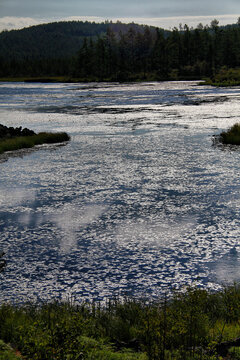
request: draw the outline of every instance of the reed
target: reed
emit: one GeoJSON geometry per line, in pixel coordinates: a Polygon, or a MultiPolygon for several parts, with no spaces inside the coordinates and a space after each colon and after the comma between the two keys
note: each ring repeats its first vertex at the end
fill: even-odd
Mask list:
{"type": "Polygon", "coordinates": [[[0,154],[1,154],[8,151],[13,151],[21,149],[31,148],[37,145],[48,144],[59,143],[63,142],[68,141],[70,140],[70,136],[66,133],[65,132],[55,133],[42,132],[31,136],[22,136],[10,138],[6,138],[0,139],[0,154]]]}
{"type": "Polygon", "coordinates": [[[222,132],[219,137],[220,142],[224,143],[222,144],[240,145],[240,123],[235,123],[230,129],[225,132],[222,132]]]}
{"type": "Polygon", "coordinates": [[[240,349],[240,287],[236,283],[217,293],[195,288],[189,288],[182,292],[177,292],[168,300],[166,296],[153,303],[128,298],[108,300],[106,304],[74,302],[57,302],[38,304],[23,304],[18,306],[7,303],[0,306],[0,339],[6,344],[14,344],[15,351],[19,351],[23,358],[27,360],[60,360],[64,359],[73,360],[81,359],[90,360],[201,360],[239,359],[240,349]]]}

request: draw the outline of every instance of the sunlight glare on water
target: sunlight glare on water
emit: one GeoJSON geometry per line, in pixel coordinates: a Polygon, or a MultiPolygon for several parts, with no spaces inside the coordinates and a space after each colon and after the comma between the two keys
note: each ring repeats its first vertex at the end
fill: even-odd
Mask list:
{"type": "Polygon", "coordinates": [[[8,126],[23,126],[37,131],[67,131],[71,136],[71,142],[64,146],[50,145],[12,156],[0,155],[0,225],[1,247],[6,252],[7,267],[1,278],[1,300],[24,301],[29,299],[46,300],[65,297],[71,294],[79,300],[88,299],[101,299],[118,294],[126,294],[154,298],[166,292],[188,285],[217,289],[224,283],[239,280],[240,255],[239,236],[240,182],[239,149],[214,147],[212,137],[238,121],[240,90],[236,88],[222,89],[199,85],[195,82],[166,82],[162,83],[117,84],[46,84],[0,83],[0,101],[1,123],[8,126]]]}

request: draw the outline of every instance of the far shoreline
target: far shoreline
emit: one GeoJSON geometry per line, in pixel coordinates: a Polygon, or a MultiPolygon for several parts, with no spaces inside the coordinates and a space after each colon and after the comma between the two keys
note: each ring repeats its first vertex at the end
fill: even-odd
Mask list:
{"type": "Polygon", "coordinates": [[[105,78],[101,79],[95,78],[78,78],[62,76],[49,76],[44,77],[26,77],[0,78],[0,82],[11,83],[22,83],[51,84],[61,84],[59,83],[67,84],[100,83],[110,83],[124,84],[152,82],[156,82],[186,81],[195,81],[199,83],[199,85],[205,86],[220,87],[227,87],[240,86],[240,81],[232,81],[216,82],[209,78],[184,77],[174,78],[157,78],[150,76],[145,78],[137,77],[122,79],[111,79],[105,78]]]}
{"type": "Polygon", "coordinates": [[[170,77],[162,78],[156,78],[153,74],[149,74],[149,76],[143,77],[134,76],[129,78],[120,79],[114,78],[100,78],[102,79],[92,77],[86,78],[80,78],[61,76],[49,76],[43,77],[45,76],[37,77],[4,77],[0,78],[0,82],[14,82],[35,83],[89,83],[94,82],[99,83],[103,82],[116,83],[126,83],[149,82],[156,82],[179,81],[204,81],[207,79],[203,79],[194,77],[188,77],[182,78],[184,77],[174,78],[170,77]]]}

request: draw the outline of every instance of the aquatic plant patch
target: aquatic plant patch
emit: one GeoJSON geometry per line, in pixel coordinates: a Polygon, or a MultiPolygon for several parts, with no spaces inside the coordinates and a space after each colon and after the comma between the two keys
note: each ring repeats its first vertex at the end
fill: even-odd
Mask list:
{"type": "Polygon", "coordinates": [[[219,137],[220,142],[224,143],[222,144],[240,145],[240,123],[235,123],[230,129],[225,132],[222,132],[219,137]]]}
{"type": "Polygon", "coordinates": [[[31,148],[35,146],[36,145],[49,144],[65,142],[70,140],[70,136],[66,133],[65,132],[57,133],[49,133],[43,132],[41,133],[29,136],[23,136],[8,138],[4,138],[0,139],[0,154],[4,153],[4,152],[17,150],[27,148],[31,148]]]}

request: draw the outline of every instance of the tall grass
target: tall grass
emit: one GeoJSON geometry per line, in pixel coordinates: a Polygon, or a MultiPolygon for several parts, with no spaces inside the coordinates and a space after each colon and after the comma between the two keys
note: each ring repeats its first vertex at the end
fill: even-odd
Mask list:
{"type": "Polygon", "coordinates": [[[11,347],[12,346],[5,344],[1,339],[0,341],[0,360],[20,360],[20,357],[17,356],[14,351],[11,347]]]}
{"type": "Polygon", "coordinates": [[[237,123],[233,125],[228,131],[224,132],[221,133],[219,139],[223,144],[240,145],[240,123],[237,123]]]}
{"type": "Polygon", "coordinates": [[[35,146],[35,145],[48,144],[64,142],[70,140],[70,138],[68,134],[64,132],[58,133],[53,133],[41,132],[41,133],[31,136],[23,136],[6,139],[0,139],[0,154],[1,154],[7,151],[12,151],[21,149],[26,148],[31,148],[35,146]]]}
{"type": "Polygon", "coordinates": [[[220,87],[239,86],[240,84],[240,68],[232,68],[222,67],[211,79],[207,79],[202,85],[211,85],[220,87]]]}
{"type": "Polygon", "coordinates": [[[169,300],[163,299],[151,304],[131,299],[108,301],[105,307],[97,303],[76,305],[78,304],[55,302],[41,305],[31,304],[16,306],[4,303],[0,308],[0,337],[4,342],[13,344],[21,353],[24,359],[39,360],[60,360],[64,359],[73,360],[81,359],[90,360],[148,360],[218,360],[224,357],[223,352],[228,353],[228,359],[239,359],[239,348],[233,345],[235,339],[240,337],[240,286],[234,285],[214,294],[204,290],[190,288],[183,293],[177,293],[169,300]],[[231,345],[223,349],[224,341],[230,341],[231,345]]]}

